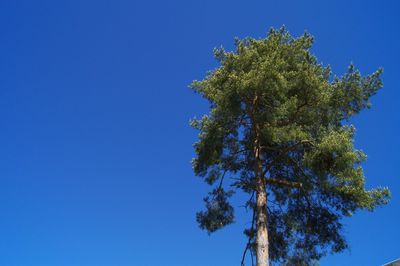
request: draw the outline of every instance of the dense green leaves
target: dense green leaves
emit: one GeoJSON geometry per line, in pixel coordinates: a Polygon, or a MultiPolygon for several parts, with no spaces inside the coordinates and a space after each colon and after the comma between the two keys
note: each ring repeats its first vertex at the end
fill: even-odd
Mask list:
{"type": "MultiPolygon", "coordinates": [[[[271,261],[289,265],[309,265],[328,252],[339,252],[347,247],[342,231],[341,217],[352,215],[358,209],[370,210],[388,202],[389,192],[387,188],[365,189],[365,179],[361,166],[366,157],[363,152],[354,148],[353,142],[355,131],[353,126],[346,125],[351,117],[370,105],[370,99],[382,86],[381,69],[364,77],[352,64],[342,77],[335,76],[329,67],[322,65],[310,51],[313,41],[312,35],[306,34],[294,39],[285,29],[272,30],[265,39],[236,39],[236,51],[228,52],[221,48],[213,51],[220,64],[218,68],[208,73],[203,81],[194,81],[191,88],[210,102],[210,113],[202,118],[193,120],[191,125],[200,131],[199,140],[195,145],[196,157],[193,161],[193,170],[209,184],[216,187],[205,200],[207,210],[198,213],[197,219],[202,228],[212,232],[234,221],[233,209],[228,200],[232,192],[225,192],[224,187],[241,190],[249,194],[248,207],[254,210],[255,175],[254,171],[255,163],[254,145],[256,137],[254,128],[258,128],[264,176],[267,183],[269,245],[271,261]]],[[[254,227],[244,231],[254,242],[254,227]]]]}
{"type": "Polygon", "coordinates": [[[197,213],[197,219],[202,229],[206,229],[210,233],[211,233],[231,223],[233,223],[234,219],[234,211],[232,206],[227,202],[228,198],[232,196],[233,192],[231,191],[226,192],[221,187],[210,192],[208,196],[204,198],[204,200],[206,207],[206,211],[204,211],[197,213]]]}

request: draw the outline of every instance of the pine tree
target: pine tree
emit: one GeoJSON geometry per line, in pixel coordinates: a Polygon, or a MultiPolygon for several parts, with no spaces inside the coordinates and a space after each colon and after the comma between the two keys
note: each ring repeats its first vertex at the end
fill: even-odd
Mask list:
{"type": "Polygon", "coordinates": [[[293,37],[283,27],[277,30],[272,28],[264,39],[245,38],[235,40],[235,51],[229,52],[222,48],[213,50],[220,66],[208,73],[204,80],[192,82],[191,88],[210,102],[210,113],[199,119],[192,120],[191,125],[200,131],[198,141],[194,144],[196,155],[192,162],[195,174],[202,177],[213,189],[204,199],[206,209],[197,213],[197,220],[201,228],[211,233],[234,222],[234,210],[228,199],[238,190],[248,194],[248,200],[245,204],[253,213],[252,227],[243,230],[248,239],[242,263],[247,251],[256,256],[256,266],[266,266],[276,262],[285,265],[309,265],[318,260],[328,252],[340,252],[348,246],[343,234],[342,218],[350,216],[359,209],[371,211],[378,206],[387,203],[390,197],[388,188],[365,189],[365,179],[361,165],[367,155],[353,147],[355,129],[348,120],[370,105],[370,99],[382,86],[381,69],[364,77],[352,64],[343,76],[339,77],[333,74],[329,66],[322,65],[310,51],[314,39],[308,32],[297,38],[293,37]]]}

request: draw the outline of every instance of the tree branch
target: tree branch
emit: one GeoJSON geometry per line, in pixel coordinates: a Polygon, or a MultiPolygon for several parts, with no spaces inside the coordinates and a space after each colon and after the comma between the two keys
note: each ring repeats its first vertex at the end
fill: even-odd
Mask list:
{"type": "Polygon", "coordinates": [[[296,120],[297,116],[300,112],[303,107],[309,106],[309,104],[307,100],[303,103],[304,104],[299,105],[294,113],[291,117],[289,117],[287,121],[281,123],[277,123],[276,127],[277,126],[279,126],[280,127],[289,125],[291,123],[296,120]]]}
{"type": "Polygon", "coordinates": [[[264,177],[269,170],[270,172],[270,170],[276,161],[285,154],[298,146],[302,144],[308,144],[312,146],[314,146],[314,143],[310,140],[302,140],[292,145],[287,147],[280,152],[271,162],[265,170],[263,174],[264,174],[264,177]]]}
{"type": "MultiPolygon", "coordinates": [[[[241,266],[245,266],[245,265],[244,261],[248,250],[250,250],[251,257],[252,263],[252,265],[254,265],[253,258],[253,254],[251,250],[251,241],[252,237],[250,235],[248,238],[248,241],[246,245],[245,249],[243,253],[241,262],[241,266]]],[[[251,231],[255,230],[254,229],[254,228],[256,213],[253,207],[253,215],[252,220],[251,231]]]]}
{"type": "Polygon", "coordinates": [[[222,174],[218,188],[218,190],[222,189],[223,182],[225,175],[228,170],[224,170],[223,174],[222,174]]]}
{"type": "Polygon", "coordinates": [[[294,188],[302,188],[303,184],[299,182],[290,181],[279,179],[272,178],[268,178],[267,180],[266,178],[266,183],[272,185],[284,186],[294,188]]]}

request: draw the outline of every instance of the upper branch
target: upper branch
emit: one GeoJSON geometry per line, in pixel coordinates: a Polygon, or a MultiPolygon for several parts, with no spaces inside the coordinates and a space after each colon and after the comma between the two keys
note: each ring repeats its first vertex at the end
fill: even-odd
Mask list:
{"type": "Polygon", "coordinates": [[[309,140],[302,140],[292,145],[287,147],[284,149],[274,158],[272,160],[266,168],[263,174],[265,176],[271,169],[279,158],[280,158],[292,150],[300,145],[304,144],[308,144],[312,146],[314,146],[314,145],[313,141],[309,140]]]}

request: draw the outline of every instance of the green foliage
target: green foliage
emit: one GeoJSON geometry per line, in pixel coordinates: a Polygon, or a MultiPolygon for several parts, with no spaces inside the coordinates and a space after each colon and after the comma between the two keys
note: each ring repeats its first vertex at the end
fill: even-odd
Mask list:
{"type": "Polygon", "coordinates": [[[208,196],[203,199],[206,205],[206,211],[197,213],[197,219],[202,229],[207,229],[210,233],[215,231],[233,222],[234,221],[233,208],[226,200],[231,196],[233,192],[231,191],[226,192],[222,189],[214,189],[208,196]]]}
{"type": "MultiPolygon", "coordinates": [[[[354,127],[345,125],[351,117],[370,105],[370,99],[382,86],[381,69],[364,77],[352,64],[342,77],[334,76],[329,66],[322,65],[310,51],[314,38],[307,33],[297,38],[292,37],[285,29],[271,29],[265,39],[236,39],[236,51],[228,52],[221,48],[214,50],[214,54],[221,66],[209,72],[204,80],[193,82],[191,88],[209,101],[211,110],[208,115],[192,121],[191,125],[200,131],[199,138],[195,145],[196,157],[193,161],[194,172],[215,188],[205,200],[207,210],[198,213],[197,219],[203,229],[213,232],[234,221],[233,208],[227,201],[233,192],[225,192],[224,186],[242,190],[249,194],[248,207],[254,209],[255,174],[254,169],[255,160],[254,147],[255,135],[253,130],[256,125],[260,130],[261,155],[268,193],[268,225],[270,258],[272,262],[279,262],[285,265],[310,265],[328,252],[339,252],[346,248],[347,244],[342,234],[341,218],[352,214],[359,209],[371,210],[389,201],[389,190],[385,188],[365,190],[365,179],[361,166],[366,157],[363,152],[354,148],[353,142],[355,131],[354,127]],[[279,180],[289,184],[301,184],[301,187],[283,185],[271,180],[279,180]]],[[[249,228],[245,232],[254,243],[254,228],[249,228]]]]}

